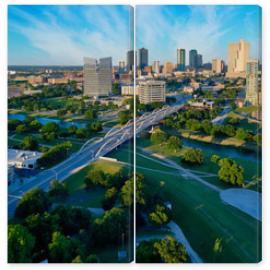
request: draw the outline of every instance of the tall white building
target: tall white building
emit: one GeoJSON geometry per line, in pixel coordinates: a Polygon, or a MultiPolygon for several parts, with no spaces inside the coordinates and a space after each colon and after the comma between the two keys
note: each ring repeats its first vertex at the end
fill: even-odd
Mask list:
{"type": "Polygon", "coordinates": [[[163,81],[158,81],[151,80],[147,81],[143,81],[139,82],[139,99],[140,103],[145,104],[150,104],[156,102],[164,102],[166,101],[165,88],[165,82],[163,81]]]}
{"type": "Polygon", "coordinates": [[[152,71],[157,74],[161,73],[160,72],[160,61],[156,60],[157,61],[153,61],[152,67],[152,71]]]}
{"type": "Polygon", "coordinates": [[[246,102],[251,105],[255,105],[255,106],[260,104],[261,86],[261,73],[259,69],[259,64],[258,60],[250,60],[247,62],[246,71],[246,102]]]}
{"type": "Polygon", "coordinates": [[[223,72],[224,68],[224,61],[221,59],[213,59],[212,62],[212,72],[216,74],[219,74],[223,72]]]}
{"type": "Polygon", "coordinates": [[[246,69],[247,61],[249,60],[250,44],[242,39],[237,43],[230,43],[228,46],[228,71],[226,75],[226,77],[233,78],[240,77],[244,78],[246,75],[246,69]]]}
{"type": "Polygon", "coordinates": [[[86,96],[95,97],[103,96],[107,96],[111,93],[112,89],[112,59],[111,57],[103,58],[100,59],[99,64],[96,59],[92,58],[85,57],[84,60],[83,76],[84,82],[84,90],[83,94],[86,96]]]}

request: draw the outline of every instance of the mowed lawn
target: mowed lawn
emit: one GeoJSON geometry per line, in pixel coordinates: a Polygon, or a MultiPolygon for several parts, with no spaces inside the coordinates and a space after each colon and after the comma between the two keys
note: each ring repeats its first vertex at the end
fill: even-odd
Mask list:
{"type": "MultiPolygon", "coordinates": [[[[137,154],[137,171],[144,174],[146,182],[154,187],[161,181],[165,181],[165,197],[172,203],[173,219],[181,228],[192,246],[205,262],[256,262],[260,260],[261,230],[261,223],[237,209],[231,206],[222,203],[217,192],[194,180],[184,179],[179,175],[174,175],[168,171],[175,172],[175,170],[171,169],[164,170],[164,166],[149,160],[137,154]],[[214,243],[217,238],[222,238],[222,252],[217,254],[213,252],[214,243]],[[163,171],[163,173],[149,170],[150,169],[163,171]]],[[[113,155],[123,160],[128,156],[128,148],[123,148],[113,155]]],[[[138,150],[138,153],[147,154],[138,150]]]]}
{"type": "Polygon", "coordinates": [[[120,163],[112,162],[104,160],[98,160],[92,164],[82,169],[69,177],[64,181],[67,185],[70,194],[66,200],[65,203],[73,205],[77,205],[85,207],[90,207],[99,208],[101,207],[101,203],[105,193],[105,189],[99,187],[92,189],[86,190],[84,182],[85,178],[91,169],[96,169],[101,170],[106,173],[113,174],[118,172],[122,169],[122,165],[120,163]]]}
{"type": "MultiPolygon", "coordinates": [[[[191,166],[181,163],[181,155],[185,152],[185,148],[175,151],[170,150],[163,145],[151,145],[150,141],[145,139],[141,139],[137,141],[137,148],[144,148],[145,150],[149,150],[154,153],[160,154],[174,161],[183,167],[191,170],[204,172],[208,173],[217,174],[219,169],[216,163],[211,162],[211,156],[214,154],[218,155],[222,158],[228,157],[231,158],[244,168],[244,180],[250,182],[254,176],[261,176],[261,163],[259,153],[257,157],[255,153],[243,152],[241,153],[239,149],[234,149],[231,147],[227,148],[223,146],[211,146],[211,149],[206,143],[196,142],[188,140],[184,140],[184,147],[192,147],[199,148],[203,151],[204,159],[204,163],[201,165],[197,165],[191,166]],[[253,158],[249,159],[249,155],[253,156],[253,158]]],[[[203,179],[221,188],[228,188],[232,186],[222,182],[216,177],[208,177],[203,179]]],[[[255,185],[251,187],[251,189],[260,191],[260,186],[255,185]]]]}

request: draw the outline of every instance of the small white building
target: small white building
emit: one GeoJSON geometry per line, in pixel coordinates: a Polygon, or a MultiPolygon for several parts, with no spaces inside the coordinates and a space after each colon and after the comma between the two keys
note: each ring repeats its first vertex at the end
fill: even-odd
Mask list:
{"type": "MultiPolygon", "coordinates": [[[[134,94],[134,85],[124,85],[122,86],[121,87],[121,95],[129,95],[133,96],[134,94]]],[[[136,85],[135,88],[135,95],[138,95],[139,93],[139,85],[136,85]]]]}
{"type": "Polygon", "coordinates": [[[8,166],[13,166],[18,169],[29,169],[31,170],[36,168],[37,164],[37,160],[41,157],[42,153],[41,152],[33,151],[28,151],[12,149],[8,149],[8,166]]]}

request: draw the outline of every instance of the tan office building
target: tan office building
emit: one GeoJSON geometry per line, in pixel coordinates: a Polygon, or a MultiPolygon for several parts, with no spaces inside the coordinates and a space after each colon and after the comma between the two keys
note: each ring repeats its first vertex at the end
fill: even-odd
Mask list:
{"type": "Polygon", "coordinates": [[[224,68],[224,64],[223,60],[219,59],[213,59],[212,62],[212,73],[219,74],[223,72],[224,68]]]}
{"type": "Polygon", "coordinates": [[[165,62],[163,68],[163,74],[168,74],[173,72],[174,68],[174,64],[170,62],[165,62]]]}
{"type": "Polygon", "coordinates": [[[235,78],[240,77],[245,78],[246,74],[246,69],[247,61],[249,60],[250,44],[242,39],[237,43],[230,43],[228,46],[228,71],[226,75],[226,77],[231,78],[235,78]]]}
{"type": "Polygon", "coordinates": [[[165,90],[165,82],[163,81],[156,81],[153,80],[149,81],[143,81],[139,82],[139,99],[140,103],[145,104],[150,104],[156,102],[164,102],[166,101],[165,90]]]}

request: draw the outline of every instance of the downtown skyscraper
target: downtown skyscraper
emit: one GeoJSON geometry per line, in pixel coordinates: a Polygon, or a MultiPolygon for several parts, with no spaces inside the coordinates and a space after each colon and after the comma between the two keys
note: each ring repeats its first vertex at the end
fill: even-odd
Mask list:
{"type": "Polygon", "coordinates": [[[99,64],[96,59],[87,57],[84,58],[83,77],[83,82],[84,90],[83,92],[84,96],[95,97],[103,96],[107,96],[111,93],[112,87],[112,59],[111,57],[103,58],[100,59],[99,64]]]}
{"type": "Polygon", "coordinates": [[[180,71],[185,71],[186,60],[186,56],[185,53],[186,55],[185,49],[177,49],[177,70],[180,71]]]}
{"type": "Polygon", "coordinates": [[[127,62],[127,70],[128,72],[133,70],[134,64],[134,50],[131,50],[127,52],[127,59],[126,64],[127,62]]]}
{"type": "Polygon", "coordinates": [[[138,67],[141,71],[142,69],[143,71],[144,67],[148,66],[148,50],[144,48],[140,48],[142,49],[138,49],[137,57],[137,61],[138,67]]]}
{"type": "Polygon", "coordinates": [[[241,38],[240,41],[236,43],[230,43],[228,46],[228,71],[226,75],[226,77],[233,78],[240,77],[245,78],[246,74],[246,70],[247,62],[249,59],[250,48],[250,44],[241,38]]]}
{"type": "Polygon", "coordinates": [[[259,105],[260,101],[261,89],[261,73],[259,69],[259,61],[257,60],[250,60],[247,62],[246,69],[246,101],[249,105],[253,105],[255,106],[259,105]]]}
{"type": "Polygon", "coordinates": [[[194,69],[198,68],[197,67],[197,59],[198,55],[197,50],[193,49],[189,51],[189,68],[194,69]]]}

